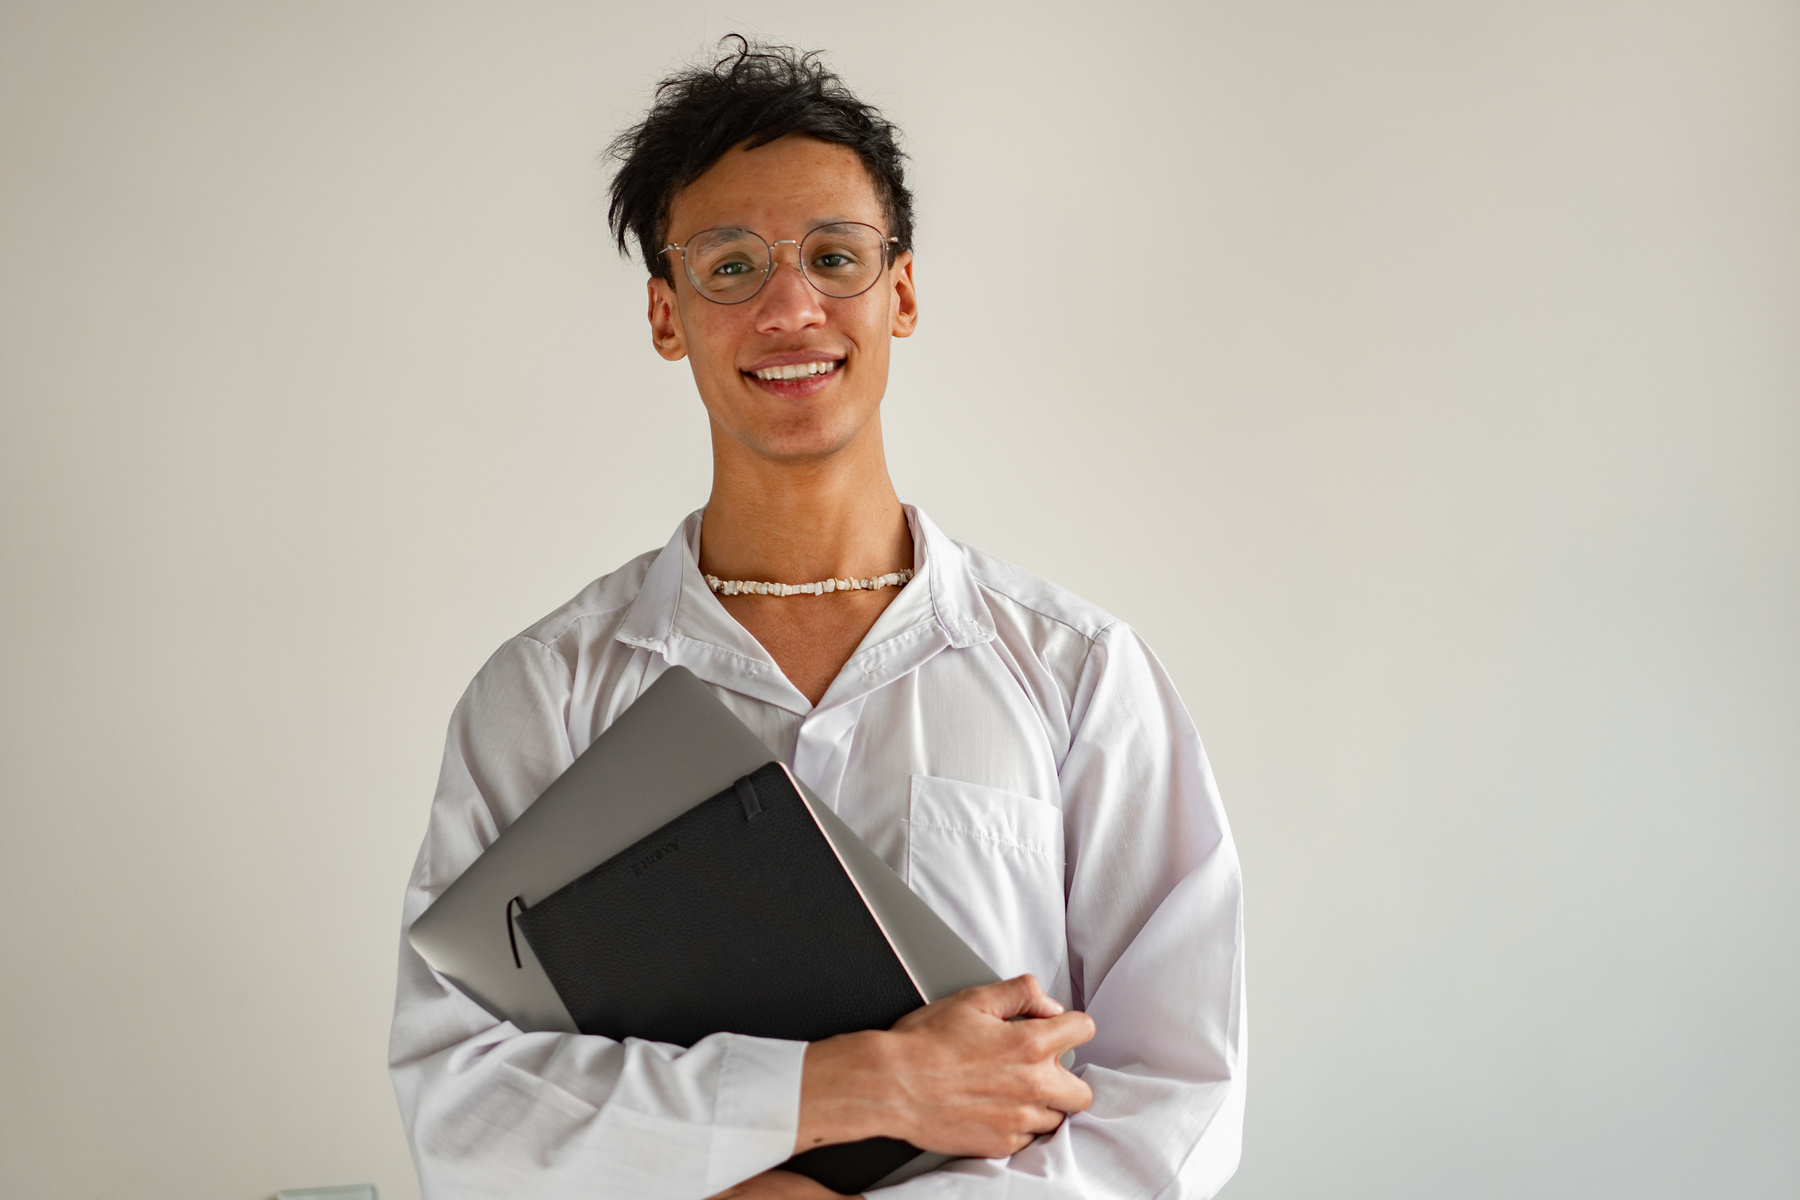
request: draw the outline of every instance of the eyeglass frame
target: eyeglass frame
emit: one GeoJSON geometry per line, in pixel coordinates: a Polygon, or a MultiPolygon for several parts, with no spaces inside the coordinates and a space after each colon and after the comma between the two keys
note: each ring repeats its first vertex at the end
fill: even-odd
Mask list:
{"type": "Polygon", "coordinates": [[[754,230],[733,226],[715,227],[699,231],[689,237],[689,244],[708,233],[735,230],[755,237],[764,244],[767,251],[767,265],[755,290],[738,300],[721,300],[709,294],[694,278],[685,258],[686,246],[672,242],[658,251],[659,256],[673,249],[681,252],[683,269],[696,293],[712,303],[730,305],[745,303],[759,295],[772,277],[777,264],[774,255],[776,247],[785,244],[795,245],[797,254],[796,265],[803,279],[821,295],[829,299],[850,299],[865,294],[875,286],[882,274],[892,267],[898,255],[900,239],[894,236],[883,236],[878,227],[860,221],[828,221],[809,229],[801,239],[783,239],[770,243],[754,230]],[[853,225],[870,229],[878,235],[884,261],[876,276],[862,289],[847,296],[835,296],[825,291],[811,277],[799,253],[804,241],[822,228],[853,225]]]}

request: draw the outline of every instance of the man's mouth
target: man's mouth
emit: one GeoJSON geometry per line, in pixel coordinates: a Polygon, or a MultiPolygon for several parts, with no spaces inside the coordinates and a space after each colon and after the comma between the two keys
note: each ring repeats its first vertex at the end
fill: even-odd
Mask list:
{"type": "Polygon", "coordinates": [[[841,363],[837,360],[820,360],[816,361],[773,366],[753,371],[745,372],[757,379],[767,381],[781,381],[802,379],[831,374],[841,363]]]}

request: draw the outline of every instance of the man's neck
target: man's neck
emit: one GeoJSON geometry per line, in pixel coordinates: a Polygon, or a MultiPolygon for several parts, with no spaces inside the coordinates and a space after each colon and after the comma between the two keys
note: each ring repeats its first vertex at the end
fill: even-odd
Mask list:
{"type": "Polygon", "coordinates": [[[800,463],[775,463],[715,446],[713,487],[704,516],[701,534],[701,569],[720,578],[796,583],[846,577],[866,577],[912,567],[913,541],[877,438],[826,458],[800,463]]]}

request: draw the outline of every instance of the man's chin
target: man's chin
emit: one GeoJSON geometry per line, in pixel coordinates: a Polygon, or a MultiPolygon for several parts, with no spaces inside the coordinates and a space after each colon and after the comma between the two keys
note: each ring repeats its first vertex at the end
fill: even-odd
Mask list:
{"type": "Polygon", "coordinates": [[[805,466],[827,461],[850,450],[858,440],[859,428],[842,425],[807,422],[797,427],[791,426],[775,429],[761,429],[742,431],[734,440],[754,458],[777,465],[805,466]]]}
{"type": "Polygon", "coordinates": [[[826,462],[847,452],[854,440],[846,438],[830,439],[813,439],[796,439],[762,443],[753,447],[758,457],[771,464],[802,467],[826,462]]]}
{"type": "Polygon", "coordinates": [[[714,410],[714,426],[754,458],[773,463],[803,465],[830,459],[853,448],[872,428],[878,427],[878,405],[867,408],[844,402],[852,399],[834,388],[833,393],[812,402],[784,400],[757,392],[725,414],[714,410]]]}

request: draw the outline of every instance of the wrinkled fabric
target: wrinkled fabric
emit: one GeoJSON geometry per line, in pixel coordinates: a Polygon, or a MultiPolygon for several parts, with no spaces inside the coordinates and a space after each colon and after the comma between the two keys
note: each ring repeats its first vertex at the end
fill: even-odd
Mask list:
{"type": "MultiPolygon", "coordinates": [[[[892,1200],[932,1197],[1211,1197],[1236,1170],[1244,1110],[1246,1035],[1241,883],[1238,858],[1200,740],[1166,672],[1131,628],[1046,581],[948,538],[911,506],[915,572],[814,707],[709,591],[697,567],[701,513],[691,515],[665,547],[627,563],[500,648],[478,673],[454,712],[426,835],[405,897],[404,928],[670,664],[692,670],[1004,977],[1031,971],[1059,1001],[1093,1015],[1099,1035],[1075,1053],[1094,1105],[1008,1160],[964,1159],[881,1192],[892,1200]]],[[[786,1160],[796,1137],[804,1044],[719,1033],[688,1049],[630,1039],[524,1032],[493,1018],[425,964],[403,939],[389,1062],[426,1200],[484,1197],[704,1197],[786,1160]]]]}

